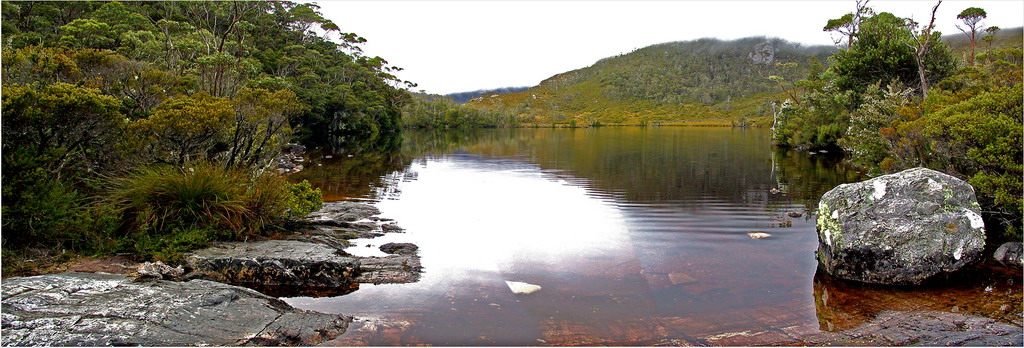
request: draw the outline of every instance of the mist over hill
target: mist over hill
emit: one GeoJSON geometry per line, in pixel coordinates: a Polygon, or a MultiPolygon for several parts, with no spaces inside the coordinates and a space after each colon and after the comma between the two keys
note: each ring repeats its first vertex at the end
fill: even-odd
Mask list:
{"type": "Polygon", "coordinates": [[[474,98],[487,95],[497,93],[503,94],[520,92],[530,88],[529,86],[523,86],[519,87],[506,87],[491,89],[486,89],[473,91],[452,93],[445,95],[452,98],[456,103],[461,104],[466,102],[474,98]]]}

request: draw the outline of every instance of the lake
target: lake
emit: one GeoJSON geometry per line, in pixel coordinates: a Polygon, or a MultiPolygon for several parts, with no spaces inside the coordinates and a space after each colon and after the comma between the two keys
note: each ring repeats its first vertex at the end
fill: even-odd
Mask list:
{"type": "Polygon", "coordinates": [[[830,154],[811,154],[772,148],[769,130],[701,127],[604,127],[584,129],[509,129],[456,132],[408,132],[384,145],[351,145],[309,156],[308,168],[291,179],[308,179],[324,191],[325,200],[361,200],[375,202],[384,217],[395,219],[407,232],[361,241],[345,251],[357,255],[384,255],[375,247],[388,242],[411,242],[419,245],[425,271],[420,282],[409,284],[363,284],[353,293],[336,297],[296,297],[283,299],[296,307],[357,317],[349,331],[330,345],[743,345],[790,342],[807,333],[850,329],[886,310],[928,309],[966,312],[1020,325],[1021,301],[1020,275],[987,266],[977,266],[945,283],[916,288],[892,288],[852,284],[817,274],[815,216],[818,197],[838,184],[866,179],[864,175],[846,167],[830,154]],[[513,293],[513,281],[541,287],[533,293],[513,293]]]}

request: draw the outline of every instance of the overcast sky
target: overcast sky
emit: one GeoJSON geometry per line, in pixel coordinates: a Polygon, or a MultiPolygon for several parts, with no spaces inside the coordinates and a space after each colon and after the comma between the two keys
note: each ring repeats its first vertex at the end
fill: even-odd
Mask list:
{"type": "MultiPolygon", "coordinates": [[[[405,68],[398,77],[420,84],[416,89],[439,94],[512,86],[532,86],[555,74],[588,66],[600,59],[658,43],[711,37],[729,39],[753,36],[770,36],[811,45],[832,45],[832,39],[822,28],[828,20],[853,11],[854,1],[519,1],[316,1],[325,17],[339,25],[342,31],[356,33],[369,41],[362,46],[366,54],[383,58],[395,66],[405,68]]],[[[945,35],[962,35],[955,27],[957,13],[968,7],[981,7],[989,13],[984,26],[1016,27],[1024,24],[1024,1],[965,1],[945,0],[938,10],[937,27],[945,35]]],[[[869,5],[878,12],[891,12],[900,17],[912,17],[920,22],[927,21],[935,1],[896,1],[874,0],[869,5]]]]}

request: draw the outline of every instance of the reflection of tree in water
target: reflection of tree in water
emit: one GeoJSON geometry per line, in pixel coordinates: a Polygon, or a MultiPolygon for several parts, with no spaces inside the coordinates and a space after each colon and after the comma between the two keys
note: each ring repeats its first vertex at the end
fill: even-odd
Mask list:
{"type": "Polygon", "coordinates": [[[290,176],[289,180],[296,181],[307,180],[322,191],[325,201],[333,201],[357,198],[372,198],[377,191],[385,191],[396,186],[384,180],[386,175],[407,170],[412,158],[403,156],[400,151],[402,142],[402,135],[383,133],[373,137],[341,136],[333,136],[325,142],[325,148],[313,149],[306,154],[306,169],[290,176]]]}
{"type": "Polygon", "coordinates": [[[383,133],[370,137],[358,135],[337,135],[323,141],[324,147],[310,150],[306,156],[306,169],[290,176],[289,180],[296,181],[307,180],[322,190],[325,202],[350,199],[385,199],[397,195],[397,182],[415,180],[416,173],[409,170],[414,159],[443,155],[455,150],[464,145],[479,142],[482,130],[470,130],[458,131],[424,131],[408,130],[401,134],[393,133],[383,133]]]}
{"type": "Polygon", "coordinates": [[[306,179],[322,189],[327,200],[382,197],[395,194],[393,184],[414,177],[407,169],[414,159],[424,160],[463,151],[489,158],[512,159],[534,164],[567,180],[584,181],[589,187],[617,195],[633,202],[716,199],[738,200],[759,206],[781,199],[803,204],[812,212],[823,193],[839,184],[863,179],[857,172],[841,166],[837,158],[772,148],[766,131],[728,128],[615,127],[592,129],[485,129],[406,131],[400,136],[385,134],[375,138],[335,137],[328,142],[330,148],[311,151],[306,171],[293,175],[294,180],[306,179]],[[788,194],[773,196],[767,193],[774,186],[788,194]],[[322,158],[329,153],[333,158],[322,158]]]}
{"type": "Polygon", "coordinates": [[[822,195],[838,185],[867,179],[864,175],[842,164],[842,157],[820,154],[812,155],[805,152],[787,149],[773,148],[772,152],[773,174],[777,187],[791,198],[793,202],[804,205],[808,211],[815,211],[822,195]]]}

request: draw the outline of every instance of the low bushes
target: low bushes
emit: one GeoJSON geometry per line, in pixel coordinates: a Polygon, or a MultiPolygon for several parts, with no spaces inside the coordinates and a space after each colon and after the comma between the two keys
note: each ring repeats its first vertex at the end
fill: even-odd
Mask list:
{"type": "Polygon", "coordinates": [[[118,227],[115,232],[119,250],[135,252],[147,258],[174,259],[182,252],[206,245],[215,240],[247,239],[252,236],[271,234],[288,222],[319,208],[322,203],[321,191],[310,189],[308,182],[290,184],[280,176],[269,174],[252,175],[247,170],[231,169],[207,163],[196,163],[183,168],[161,165],[140,169],[125,176],[110,179],[107,194],[101,202],[113,207],[118,217],[118,227]]]}

